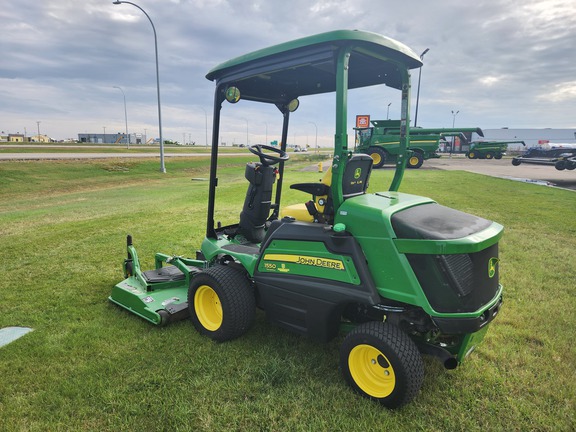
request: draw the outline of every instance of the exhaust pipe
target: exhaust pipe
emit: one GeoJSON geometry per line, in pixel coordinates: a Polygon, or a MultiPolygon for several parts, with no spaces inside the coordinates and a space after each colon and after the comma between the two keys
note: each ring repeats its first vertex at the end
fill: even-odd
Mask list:
{"type": "Polygon", "coordinates": [[[419,350],[422,354],[430,355],[436,357],[443,365],[446,369],[451,370],[456,369],[459,363],[455,356],[445,349],[438,346],[432,345],[422,342],[416,342],[417,346],[419,350]]]}

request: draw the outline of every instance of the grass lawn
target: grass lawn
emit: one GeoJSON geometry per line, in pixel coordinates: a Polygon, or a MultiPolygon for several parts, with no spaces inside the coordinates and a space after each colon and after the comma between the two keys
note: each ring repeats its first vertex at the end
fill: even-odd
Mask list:
{"type": "MultiPolygon", "coordinates": [[[[207,159],[168,159],[168,174],[159,174],[156,161],[124,160],[53,162],[0,162],[0,259],[4,266],[0,283],[0,326],[31,326],[35,331],[0,349],[0,431],[385,431],[513,430],[568,431],[576,430],[576,348],[575,254],[576,246],[576,194],[572,192],[455,171],[409,170],[400,191],[433,197],[439,203],[497,221],[506,227],[500,246],[500,272],[505,291],[503,310],[490,329],[485,340],[462,367],[448,372],[433,358],[425,358],[426,377],[421,391],[412,404],[393,412],[352,393],[338,372],[338,350],[342,337],[323,345],[268,325],[260,311],[252,329],[239,340],[219,344],[198,335],[187,320],[160,329],[106,301],[113,285],[123,278],[121,265],[125,252],[125,235],[131,233],[144,268],[152,268],[154,252],[193,256],[204,235],[208,182],[191,180],[208,177],[207,159]]],[[[243,165],[249,157],[228,157],[222,160],[219,193],[226,205],[223,210],[232,220],[239,214],[248,183],[243,179],[243,165]]],[[[317,180],[320,173],[302,170],[306,162],[287,163],[286,183],[317,180]]],[[[393,174],[386,169],[373,171],[370,191],[385,190],[393,174]]],[[[285,204],[303,202],[308,196],[285,188],[285,204]]]]}

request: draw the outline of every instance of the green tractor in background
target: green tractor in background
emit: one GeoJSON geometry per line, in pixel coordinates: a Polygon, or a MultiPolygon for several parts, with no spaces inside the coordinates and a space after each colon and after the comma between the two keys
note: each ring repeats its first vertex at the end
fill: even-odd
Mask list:
{"type": "Polygon", "coordinates": [[[525,146],[524,141],[474,141],[470,143],[470,147],[466,155],[469,159],[501,159],[506,153],[509,144],[519,143],[525,146]]]}
{"type": "Polygon", "coordinates": [[[345,380],[355,391],[392,409],[410,402],[420,390],[424,375],[422,353],[439,358],[448,370],[463,362],[482,340],[502,305],[502,287],[499,283],[498,244],[504,228],[497,223],[440,205],[431,199],[399,192],[410,135],[409,122],[410,70],[422,66],[419,56],[403,44],[375,33],[343,30],[334,31],[288,42],[232,59],[212,69],[206,77],[216,83],[206,236],[194,258],[156,253],[154,270],[142,270],[131,236],[127,240],[127,256],[123,265],[125,278],[113,288],[110,300],[154,324],[163,325],[188,316],[199,333],[219,342],[235,339],[249,330],[259,307],[270,321],[282,328],[326,342],[346,332],[340,350],[340,366],[345,380]],[[348,150],[347,105],[349,89],[384,84],[401,92],[400,148],[397,166],[389,190],[367,193],[373,163],[371,157],[348,150]],[[281,147],[257,145],[247,147],[259,160],[246,165],[244,174],[249,186],[238,219],[218,199],[218,155],[223,105],[226,101],[237,107],[264,104],[282,117],[281,147]],[[323,93],[335,93],[335,126],[334,155],[326,177],[319,182],[293,184],[289,187],[303,192],[302,204],[282,205],[289,121],[300,103],[299,98],[323,93]],[[233,218],[231,223],[222,223],[220,218],[233,218]]]}
{"type": "MultiPolygon", "coordinates": [[[[396,164],[403,153],[400,140],[401,136],[401,120],[371,120],[372,127],[358,127],[354,129],[356,133],[354,153],[361,153],[370,155],[374,161],[374,168],[380,168],[387,163],[396,164]]],[[[409,168],[420,168],[425,160],[441,157],[438,153],[440,142],[451,136],[458,137],[464,141],[468,140],[466,135],[470,136],[474,132],[483,137],[483,131],[479,128],[410,128],[410,140],[408,145],[409,155],[405,165],[409,168]]]]}

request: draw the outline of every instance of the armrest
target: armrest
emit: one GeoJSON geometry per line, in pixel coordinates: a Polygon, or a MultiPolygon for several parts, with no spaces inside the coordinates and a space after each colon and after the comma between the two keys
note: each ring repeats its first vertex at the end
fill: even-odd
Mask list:
{"type": "Polygon", "coordinates": [[[301,183],[289,185],[291,189],[295,189],[303,192],[308,193],[314,196],[319,196],[328,195],[330,188],[329,186],[323,183],[317,182],[319,183],[301,183]]]}

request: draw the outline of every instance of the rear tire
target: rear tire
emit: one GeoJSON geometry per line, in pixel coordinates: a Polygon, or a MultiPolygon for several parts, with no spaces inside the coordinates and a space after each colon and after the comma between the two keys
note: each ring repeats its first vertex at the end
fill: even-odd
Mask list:
{"type": "Polygon", "coordinates": [[[407,163],[407,167],[412,169],[416,169],[421,167],[423,163],[424,159],[422,154],[418,152],[414,152],[408,159],[407,163]]]}
{"type": "Polygon", "coordinates": [[[229,266],[216,265],[198,274],[192,279],[188,293],[188,302],[191,320],[199,333],[212,339],[221,342],[237,338],[247,332],[254,320],[256,307],[253,289],[243,273],[229,266]]]}
{"type": "Polygon", "coordinates": [[[477,154],[473,151],[471,151],[467,153],[467,157],[470,159],[475,159],[477,158],[477,154]]]}
{"type": "Polygon", "coordinates": [[[381,148],[377,147],[370,147],[368,150],[368,154],[373,160],[373,168],[380,168],[385,164],[387,157],[386,151],[381,148]]]}
{"type": "Polygon", "coordinates": [[[340,349],[340,367],[346,381],[355,391],[363,396],[376,401],[388,408],[397,408],[410,402],[417,394],[422,384],[424,376],[424,368],[421,356],[415,344],[407,335],[394,325],[376,321],[372,321],[358,326],[346,336],[340,349]]]}
{"type": "Polygon", "coordinates": [[[555,168],[560,171],[566,169],[567,165],[567,161],[563,160],[560,160],[555,163],[555,168]]]}
{"type": "Polygon", "coordinates": [[[498,160],[502,159],[503,155],[500,153],[496,153],[498,154],[495,154],[494,158],[498,160]]]}
{"type": "Polygon", "coordinates": [[[511,162],[513,166],[519,166],[521,163],[521,161],[515,158],[513,158],[511,162]]]}
{"type": "Polygon", "coordinates": [[[486,159],[493,159],[494,157],[494,153],[492,152],[487,152],[485,156],[486,159]]]}

